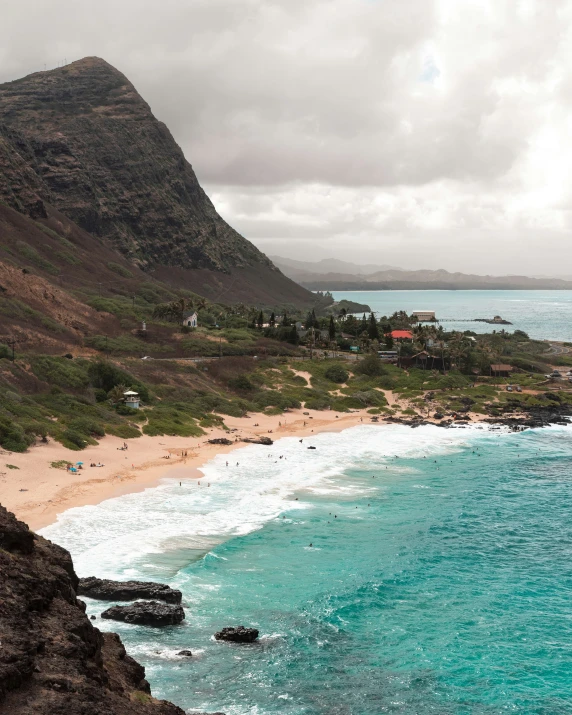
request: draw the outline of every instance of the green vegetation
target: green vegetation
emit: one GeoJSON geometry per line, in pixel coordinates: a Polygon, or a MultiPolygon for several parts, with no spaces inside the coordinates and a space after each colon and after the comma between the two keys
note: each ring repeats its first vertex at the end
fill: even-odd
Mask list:
{"type": "Polygon", "coordinates": [[[14,470],[18,470],[19,468],[18,466],[10,464],[6,464],[6,467],[9,469],[14,470]]]}
{"type": "Polygon", "coordinates": [[[129,270],[123,266],[114,262],[108,262],[107,267],[115,273],[122,277],[127,278],[133,278],[133,273],[129,270]]]}
{"type": "MultiPolygon", "coordinates": [[[[114,327],[108,334],[82,336],[81,346],[97,353],[76,359],[17,349],[14,364],[9,346],[0,343],[0,444],[4,450],[22,452],[38,440],[56,440],[73,450],[80,450],[109,434],[128,440],[144,435],[198,437],[214,426],[224,427],[224,417],[260,413],[276,415],[299,407],[340,412],[365,409],[372,415],[413,415],[478,413],[496,415],[572,402],[568,390],[548,384],[544,374],[555,364],[572,365],[571,356],[547,354],[547,343],[531,340],[523,332],[448,333],[437,325],[421,326],[403,311],[385,317],[351,315],[324,294],[314,308],[303,314],[292,309],[270,312],[258,307],[214,305],[187,291],[170,291],[151,282],[140,284],[135,297],[118,280],[117,294],[89,295],[86,302],[101,314],[97,319],[114,327]],[[398,328],[409,329],[413,339],[398,345],[401,367],[381,360],[377,352],[391,346],[390,331],[398,328]],[[527,391],[506,393],[507,378],[491,376],[491,365],[500,362],[516,368],[509,381],[527,391]],[[181,315],[188,310],[199,311],[199,327],[190,331],[182,326],[181,315]],[[123,394],[128,388],[140,393],[141,409],[135,410],[125,404],[123,394]],[[336,356],[354,344],[361,348],[358,361],[336,356]]],[[[68,329],[17,299],[0,296],[0,315],[49,327],[54,336],[68,329]]],[[[42,259],[39,253],[18,246],[29,261],[42,259]]],[[[121,264],[106,264],[120,277],[128,278],[121,264]]],[[[74,246],[62,247],[74,259],[74,246]]]]}
{"type": "Polygon", "coordinates": [[[348,380],[349,375],[348,371],[341,365],[337,364],[333,364],[326,369],[324,376],[329,380],[336,383],[344,383],[348,380]]]}
{"type": "Polygon", "coordinates": [[[42,257],[36,249],[23,241],[17,241],[15,246],[20,256],[31,262],[36,267],[42,269],[53,275],[57,275],[61,272],[53,263],[42,257]]]}

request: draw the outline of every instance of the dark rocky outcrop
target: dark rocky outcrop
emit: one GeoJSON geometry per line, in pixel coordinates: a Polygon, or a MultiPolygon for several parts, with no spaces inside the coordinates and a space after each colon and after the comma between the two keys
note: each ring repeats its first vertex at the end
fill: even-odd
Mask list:
{"type": "Polygon", "coordinates": [[[193,169],[166,126],[154,117],[149,106],[123,74],[98,57],[88,57],[60,68],[35,74],[0,85],[0,200],[34,219],[48,216],[47,207],[54,207],[83,229],[111,245],[134,264],[155,274],[158,279],[182,287],[193,282],[193,288],[210,298],[229,291],[238,300],[255,300],[308,304],[314,301],[310,293],[282,274],[266,256],[222,219],[199,184],[193,169]]]}
{"type": "Polygon", "coordinates": [[[177,655],[187,657],[192,657],[192,651],[188,650],[183,650],[179,652],[178,651],[177,655]]]}
{"type": "Polygon", "coordinates": [[[108,609],[101,614],[102,618],[126,622],[132,624],[145,625],[155,627],[160,627],[180,624],[185,617],[183,608],[179,605],[174,605],[156,602],[157,601],[139,601],[132,604],[124,606],[114,606],[108,609]]]}
{"type": "Polygon", "coordinates": [[[236,627],[225,627],[214,635],[216,640],[222,640],[240,643],[253,643],[259,637],[259,630],[252,628],[247,628],[243,626],[236,627]]]}
{"type": "Polygon", "coordinates": [[[256,444],[269,446],[273,444],[273,440],[268,437],[263,436],[256,438],[243,438],[242,441],[246,443],[256,444]]]}
{"type": "Polygon", "coordinates": [[[233,441],[226,438],[214,438],[216,439],[211,439],[207,441],[211,444],[228,446],[233,444],[233,441]]]}
{"type": "Polygon", "coordinates": [[[79,580],[78,594],[92,598],[102,600],[125,601],[140,599],[156,599],[173,604],[180,604],[182,597],[181,591],[172,589],[168,585],[152,582],[131,581],[121,582],[91,577],[86,577],[79,580]]]}
{"type": "Polygon", "coordinates": [[[151,695],[143,667],[127,655],[119,637],[112,633],[102,633],[92,625],[85,613],[85,605],[76,597],[78,582],[69,552],[31,532],[1,505],[0,507],[0,715],[184,715],[184,711],[169,702],[155,700],[151,695]]]}

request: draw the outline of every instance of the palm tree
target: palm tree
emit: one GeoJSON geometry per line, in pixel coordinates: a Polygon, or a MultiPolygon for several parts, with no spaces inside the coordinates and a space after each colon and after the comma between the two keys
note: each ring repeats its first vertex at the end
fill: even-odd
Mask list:
{"type": "Polygon", "coordinates": [[[127,390],[126,386],[122,384],[115,385],[109,392],[108,396],[112,404],[117,404],[124,401],[124,394],[127,390]]]}
{"type": "Polygon", "coordinates": [[[459,332],[455,332],[449,342],[449,350],[455,365],[458,369],[461,358],[466,357],[471,347],[472,347],[470,342],[465,335],[459,332]]]}

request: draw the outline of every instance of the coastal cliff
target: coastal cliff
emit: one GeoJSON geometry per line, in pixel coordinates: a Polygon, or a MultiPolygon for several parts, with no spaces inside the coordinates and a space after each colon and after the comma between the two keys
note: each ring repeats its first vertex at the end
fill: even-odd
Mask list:
{"type": "Polygon", "coordinates": [[[37,535],[0,505],[0,715],[53,715],[60,712],[70,715],[184,715],[184,711],[169,702],[153,699],[144,668],[128,655],[119,637],[113,633],[102,633],[94,627],[86,615],[83,603],[76,597],[78,581],[69,552],[37,535]]]}
{"type": "Polygon", "coordinates": [[[71,64],[0,85],[0,201],[38,221],[49,217],[52,206],[82,229],[107,243],[134,265],[175,286],[186,287],[212,298],[222,293],[227,297],[271,303],[282,301],[305,304],[313,301],[310,293],[283,275],[263,253],[224,221],[200,185],[192,167],[166,126],[154,117],[149,106],[123,74],[100,58],[88,57],[71,64]]]}

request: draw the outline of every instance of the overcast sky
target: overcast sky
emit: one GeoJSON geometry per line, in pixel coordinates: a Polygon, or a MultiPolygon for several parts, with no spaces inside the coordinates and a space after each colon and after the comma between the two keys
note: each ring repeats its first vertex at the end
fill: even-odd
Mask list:
{"type": "Polygon", "coordinates": [[[99,55],[124,72],[151,106],[156,116],[168,125],[222,216],[268,254],[312,260],[330,256],[359,262],[489,273],[570,274],[572,201],[572,0],[160,0],[17,0],[0,8],[0,82],[89,55],[99,55]]]}

